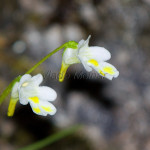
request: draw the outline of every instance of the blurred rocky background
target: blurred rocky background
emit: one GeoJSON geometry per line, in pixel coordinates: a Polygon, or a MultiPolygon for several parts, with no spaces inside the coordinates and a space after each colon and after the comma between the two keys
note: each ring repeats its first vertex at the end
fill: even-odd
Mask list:
{"type": "Polygon", "coordinates": [[[27,145],[44,138],[53,133],[56,133],[58,129],[62,129],[77,124],[83,124],[82,130],[47,147],[43,150],[141,150],[150,150],[150,53],[150,0],[31,0],[0,0],[0,85],[1,93],[14,78],[20,74],[23,74],[39,60],[51,51],[67,41],[72,40],[79,41],[86,38],[91,35],[90,45],[101,46],[106,48],[111,52],[112,56],[110,61],[120,72],[120,76],[112,81],[96,76],[90,79],[86,79],[91,74],[86,72],[81,64],[72,65],[68,70],[66,80],[62,83],[58,83],[58,75],[61,63],[61,59],[62,51],[58,52],[36,69],[32,75],[41,72],[45,79],[43,84],[53,88],[58,92],[58,97],[54,104],[58,110],[55,116],[40,117],[34,114],[29,105],[23,106],[18,103],[14,117],[10,118],[7,117],[7,110],[9,98],[0,106],[0,150],[14,150],[27,145]]]}

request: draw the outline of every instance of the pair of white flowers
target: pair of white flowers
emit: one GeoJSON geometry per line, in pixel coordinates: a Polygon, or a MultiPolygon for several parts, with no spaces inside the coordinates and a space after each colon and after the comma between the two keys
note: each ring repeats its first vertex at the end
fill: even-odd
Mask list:
{"type": "MultiPolygon", "coordinates": [[[[19,82],[16,82],[12,89],[11,98],[10,104],[8,110],[8,116],[12,116],[13,114],[16,103],[19,100],[21,104],[26,105],[29,103],[34,113],[38,114],[39,115],[46,116],[47,114],[54,115],[56,112],[56,108],[49,102],[55,100],[57,96],[56,92],[51,88],[46,86],[39,86],[43,80],[43,78],[41,74],[31,77],[32,76],[28,74],[24,74],[26,75],[23,75],[19,82]]],[[[82,63],[84,67],[88,72],[93,70],[92,69],[92,68],[96,70],[100,75],[108,79],[112,80],[113,76],[114,78],[118,77],[119,73],[116,68],[112,65],[104,61],[110,60],[111,56],[111,55],[109,51],[102,47],[94,46],[90,47],[88,46],[90,37],[90,35],[87,40],[81,40],[78,44],[78,48],[76,49],[70,48],[66,48],[63,53],[62,60],[62,64],[59,76],[59,81],[61,82],[64,80],[65,74],[69,66],[76,63],[82,63]]]]}

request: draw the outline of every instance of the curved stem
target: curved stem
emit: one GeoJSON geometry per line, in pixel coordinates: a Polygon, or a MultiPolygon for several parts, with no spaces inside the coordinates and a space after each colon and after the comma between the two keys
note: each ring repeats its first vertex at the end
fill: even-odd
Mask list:
{"type": "Polygon", "coordinates": [[[43,58],[29,70],[24,74],[29,74],[33,71],[42,63],[51,56],[60,50],[65,47],[68,42],[64,44],[59,47],[51,52],[43,58]]]}
{"type": "Polygon", "coordinates": [[[38,150],[42,149],[51,144],[58,141],[58,140],[62,140],[61,139],[70,135],[74,133],[82,127],[81,125],[75,125],[75,126],[68,128],[58,132],[59,133],[56,133],[45,138],[30,145],[23,148],[18,149],[21,150],[38,150]]]}

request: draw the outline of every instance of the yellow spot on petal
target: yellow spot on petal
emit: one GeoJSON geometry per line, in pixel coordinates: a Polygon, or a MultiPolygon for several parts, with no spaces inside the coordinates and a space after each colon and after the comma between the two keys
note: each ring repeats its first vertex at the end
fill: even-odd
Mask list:
{"type": "Polygon", "coordinates": [[[108,66],[104,67],[103,69],[105,72],[111,74],[109,75],[114,75],[115,73],[112,67],[108,66]]]}
{"type": "Polygon", "coordinates": [[[35,113],[40,113],[41,112],[39,108],[33,108],[33,111],[37,112],[35,113]]]}
{"type": "Polygon", "coordinates": [[[29,97],[29,100],[33,101],[35,103],[39,103],[39,98],[35,96],[36,97],[29,97]]]}
{"type": "Polygon", "coordinates": [[[25,87],[30,83],[26,82],[22,84],[22,87],[25,87]]]}
{"type": "Polygon", "coordinates": [[[99,65],[97,61],[93,59],[92,59],[88,61],[90,63],[94,65],[94,66],[98,66],[99,65]]]}
{"type": "Polygon", "coordinates": [[[40,106],[43,108],[41,109],[43,109],[47,112],[52,112],[53,110],[49,107],[40,106]]]}
{"type": "Polygon", "coordinates": [[[100,69],[99,72],[102,76],[106,76],[105,75],[100,69]]]}

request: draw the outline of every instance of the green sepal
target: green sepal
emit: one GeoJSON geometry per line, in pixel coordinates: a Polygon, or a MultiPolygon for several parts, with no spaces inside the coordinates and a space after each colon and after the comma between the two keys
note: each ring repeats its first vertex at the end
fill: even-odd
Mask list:
{"type": "Polygon", "coordinates": [[[74,41],[70,41],[66,43],[65,47],[68,48],[77,49],[78,47],[78,43],[74,41]]]}
{"type": "Polygon", "coordinates": [[[67,48],[78,49],[78,43],[74,41],[70,41],[66,43],[65,44],[65,48],[62,54],[62,57],[67,48]]]}

